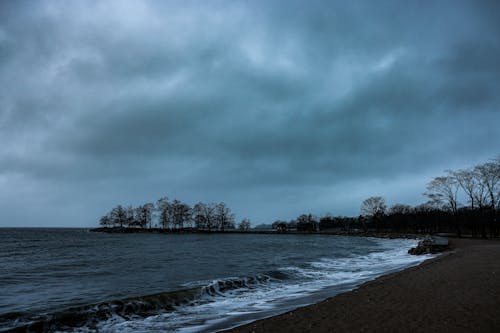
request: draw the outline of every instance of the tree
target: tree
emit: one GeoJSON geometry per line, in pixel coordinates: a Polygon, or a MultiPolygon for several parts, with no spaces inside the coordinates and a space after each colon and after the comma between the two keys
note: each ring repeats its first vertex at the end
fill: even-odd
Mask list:
{"type": "Polygon", "coordinates": [[[488,193],[486,185],[483,181],[481,173],[478,166],[477,166],[472,169],[472,176],[474,179],[474,187],[472,193],[475,205],[480,210],[476,214],[476,221],[479,220],[481,228],[481,238],[487,238],[486,224],[485,217],[485,209],[488,204],[488,193]]]}
{"type": "Polygon", "coordinates": [[[205,212],[206,208],[205,209],[205,204],[201,202],[198,202],[193,208],[193,218],[195,225],[196,229],[203,230],[208,228],[207,224],[207,220],[205,216],[205,212]]]}
{"type": "Polygon", "coordinates": [[[170,207],[172,211],[173,223],[174,227],[179,228],[184,228],[184,223],[189,222],[191,219],[192,215],[192,211],[189,205],[183,203],[178,200],[174,200],[171,204],[170,207]]]}
{"type": "Polygon", "coordinates": [[[251,223],[249,219],[248,218],[244,218],[239,224],[239,230],[244,231],[248,231],[250,229],[251,223]]]}
{"type": "Polygon", "coordinates": [[[216,207],[215,203],[207,204],[200,202],[198,202],[193,209],[193,217],[195,224],[196,228],[202,230],[206,230],[210,231],[216,227],[216,207]]]}
{"type": "Polygon", "coordinates": [[[473,192],[473,196],[476,204],[479,208],[481,210],[482,210],[487,206],[488,200],[488,192],[482,178],[481,172],[479,170],[476,166],[473,170],[473,177],[474,175],[476,185],[473,192]]]}
{"type": "MultiPolygon", "coordinates": [[[[380,222],[382,218],[385,214],[387,208],[385,203],[385,199],[379,195],[374,197],[370,197],[366,199],[362,202],[361,209],[361,215],[364,221],[368,222],[372,222],[377,230],[378,230],[380,226],[380,222]]],[[[363,225],[366,227],[366,224],[363,225]]]]}
{"type": "Polygon", "coordinates": [[[138,225],[135,214],[135,210],[133,207],[129,205],[125,210],[125,216],[126,214],[125,221],[125,225],[128,227],[133,227],[137,225],[138,225]]]}
{"type": "Polygon", "coordinates": [[[157,202],[157,208],[159,216],[159,222],[163,229],[171,228],[173,224],[174,219],[173,215],[173,211],[171,202],[169,201],[167,197],[162,197],[164,198],[160,198],[157,202]]]}
{"type": "Polygon", "coordinates": [[[319,224],[317,221],[317,219],[310,214],[303,214],[296,218],[297,224],[297,230],[300,231],[317,231],[319,224]]]}
{"type": "Polygon", "coordinates": [[[500,162],[498,157],[495,161],[485,163],[476,167],[480,181],[483,185],[486,191],[490,201],[489,206],[494,210],[498,203],[500,179],[500,162]]]}
{"type": "MultiPolygon", "coordinates": [[[[477,177],[480,185],[478,187],[478,196],[483,195],[482,199],[484,200],[484,206],[488,206],[488,213],[490,222],[490,232],[493,237],[498,237],[499,229],[497,218],[497,208],[500,204],[500,157],[497,157],[496,159],[478,166],[476,166],[477,177]]],[[[483,231],[483,237],[485,237],[485,231],[483,231]]],[[[483,212],[482,206],[480,211],[483,212]]],[[[485,229],[484,224],[483,227],[485,229]]]]}
{"type": "Polygon", "coordinates": [[[389,208],[389,214],[394,215],[406,215],[411,213],[413,209],[412,208],[411,206],[403,204],[396,204],[389,208]]]}
{"type": "Polygon", "coordinates": [[[111,214],[106,214],[100,218],[100,224],[101,226],[106,228],[112,225],[112,221],[110,215],[111,214]]]}
{"type": "Polygon", "coordinates": [[[110,216],[113,225],[119,225],[120,227],[124,227],[122,226],[127,223],[127,214],[126,209],[123,208],[123,206],[119,205],[112,209],[110,216]]]}
{"type": "Polygon", "coordinates": [[[385,214],[386,208],[385,200],[383,197],[379,196],[374,196],[376,197],[370,197],[366,199],[362,202],[361,209],[361,215],[367,217],[371,217],[382,216],[385,214]]]}
{"type": "Polygon", "coordinates": [[[215,217],[217,228],[222,231],[226,229],[234,229],[235,225],[234,218],[234,216],[224,202],[221,202],[215,205],[215,217]]]}
{"type": "Polygon", "coordinates": [[[459,185],[457,181],[454,177],[448,176],[441,176],[433,179],[427,186],[427,190],[424,194],[428,197],[433,201],[443,203],[451,212],[456,213],[458,209],[458,193],[459,185]]]}
{"type": "Polygon", "coordinates": [[[467,196],[469,201],[471,205],[471,209],[474,210],[475,208],[475,193],[477,186],[477,178],[474,173],[474,170],[468,169],[462,169],[464,170],[452,171],[447,172],[453,177],[454,177],[457,183],[467,196]]]}
{"type": "Polygon", "coordinates": [[[272,225],[272,229],[275,229],[276,230],[279,224],[280,225],[284,223],[286,226],[287,224],[287,222],[283,220],[277,220],[273,222],[272,225]]]}
{"type": "Polygon", "coordinates": [[[152,220],[152,214],[154,207],[155,206],[151,203],[146,203],[136,208],[135,212],[136,220],[141,227],[144,228],[149,225],[149,228],[151,228],[152,220]]]}
{"type": "Polygon", "coordinates": [[[458,193],[459,185],[455,177],[449,176],[441,176],[433,179],[427,186],[427,190],[424,194],[432,200],[436,202],[443,203],[446,208],[455,216],[455,226],[458,237],[461,237],[461,232],[457,217],[458,207],[458,193]]]}
{"type": "Polygon", "coordinates": [[[180,209],[180,214],[182,218],[183,222],[183,226],[184,224],[188,227],[191,228],[193,227],[193,215],[192,217],[193,212],[192,208],[187,204],[183,204],[180,209]]]}

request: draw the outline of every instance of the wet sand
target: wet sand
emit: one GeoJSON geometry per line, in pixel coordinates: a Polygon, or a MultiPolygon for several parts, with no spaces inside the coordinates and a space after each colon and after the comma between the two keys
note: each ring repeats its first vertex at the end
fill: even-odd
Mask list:
{"type": "Polygon", "coordinates": [[[273,317],[261,320],[229,330],[228,332],[410,332],[500,332],[500,240],[491,240],[451,239],[452,250],[435,259],[429,260],[418,266],[384,276],[364,284],[357,289],[331,298],[321,302],[273,317]]]}

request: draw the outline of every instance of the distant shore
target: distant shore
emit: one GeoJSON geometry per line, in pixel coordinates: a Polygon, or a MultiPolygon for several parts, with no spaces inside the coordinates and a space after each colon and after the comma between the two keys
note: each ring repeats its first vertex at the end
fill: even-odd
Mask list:
{"type": "Polygon", "coordinates": [[[236,333],[257,332],[391,332],[500,332],[500,240],[451,239],[452,250],[434,259],[429,260],[418,266],[381,277],[349,292],[335,296],[320,303],[300,308],[284,314],[250,323],[227,331],[236,333]]]}
{"type": "Polygon", "coordinates": [[[382,231],[378,232],[373,230],[335,230],[335,229],[316,231],[302,231],[290,230],[285,232],[281,232],[271,229],[267,230],[263,229],[259,230],[254,229],[242,231],[237,229],[231,229],[223,231],[217,230],[210,231],[206,230],[188,229],[189,228],[179,229],[145,228],[125,228],[115,227],[113,228],[92,228],[88,230],[91,232],[118,233],[118,234],[139,233],[164,234],[245,234],[271,234],[275,235],[280,234],[285,235],[290,234],[295,235],[299,234],[310,235],[327,235],[350,236],[358,236],[382,238],[395,238],[416,239],[424,237],[426,234],[401,233],[397,232],[382,231]]]}

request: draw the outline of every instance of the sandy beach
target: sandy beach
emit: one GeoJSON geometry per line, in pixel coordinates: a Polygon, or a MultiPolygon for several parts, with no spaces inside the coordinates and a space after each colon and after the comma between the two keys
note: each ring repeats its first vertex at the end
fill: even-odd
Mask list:
{"type": "Polygon", "coordinates": [[[437,258],[429,260],[418,266],[384,276],[364,284],[357,289],[331,298],[321,302],[273,317],[261,320],[229,330],[228,332],[407,332],[500,332],[500,241],[494,240],[450,239],[452,250],[437,258]]]}

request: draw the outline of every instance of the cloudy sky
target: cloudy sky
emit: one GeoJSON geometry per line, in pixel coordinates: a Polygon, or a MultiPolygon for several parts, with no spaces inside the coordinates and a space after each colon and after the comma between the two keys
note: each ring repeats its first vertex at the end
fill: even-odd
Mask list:
{"type": "Polygon", "coordinates": [[[116,1],[1,1],[0,7],[0,226],[95,226],[99,217],[117,203],[135,205],[167,196],[193,204],[199,201],[226,201],[239,219],[249,217],[254,224],[295,217],[300,213],[358,215],[361,201],[371,195],[383,195],[389,203],[421,204],[426,183],[446,169],[468,167],[500,153],[500,5],[493,1],[116,1]]]}

